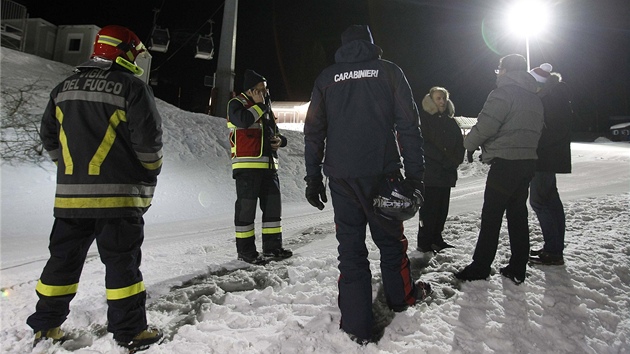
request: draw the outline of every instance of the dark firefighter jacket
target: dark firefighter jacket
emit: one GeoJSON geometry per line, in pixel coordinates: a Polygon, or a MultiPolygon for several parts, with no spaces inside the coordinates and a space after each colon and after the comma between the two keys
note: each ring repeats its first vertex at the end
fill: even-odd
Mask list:
{"type": "Polygon", "coordinates": [[[263,103],[256,103],[245,94],[243,92],[228,102],[227,126],[230,130],[229,138],[231,149],[231,155],[233,172],[240,169],[278,169],[278,153],[271,148],[271,139],[275,136],[280,138],[282,147],[287,146],[287,139],[279,133],[270,105],[263,103]]]}
{"type": "Polygon", "coordinates": [[[306,176],[321,176],[322,163],[324,175],[340,178],[349,178],[373,176],[394,172],[402,168],[400,156],[402,156],[406,177],[422,180],[424,169],[423,151],[418,112],[410,87],[402,70],[395,64],[380,58],[382,51],[378,46],[363,40],[354,40],[340,47],[335,56],[336,63],[323,70],[315,82],[304,128],[306,176]]]}
{"type": "Polygon", "coordinates": [[[64,218],[94,218],[135,217],[143,215],[150,205],[162,163],[162,137],[161,118],[156,108],[151,88],[126,70],[115,66],[108,70],[94,69],[81,71],[71,76],[54,88],[42,119],[40,133],[43,145],[57,165],[57,185],[54,208],[54,216],[64,218]]]}

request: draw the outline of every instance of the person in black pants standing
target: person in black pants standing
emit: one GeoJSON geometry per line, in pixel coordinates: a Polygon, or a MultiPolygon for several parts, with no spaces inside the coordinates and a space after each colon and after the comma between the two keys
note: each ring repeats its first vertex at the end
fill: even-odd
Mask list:
{"type": "Polygon", "coordinates": [[[420,252],[437,252],[454,246],[444,241],[442,233],[449,209],[451,187],[455,186],[458,177],[457,168],[463,161],[465,152],[461,130],[453,118],[455,110],[452,102],[449,98],[449,93],[444,87],[433,87],[422,101],[422,109],[420,113],[421,128],[424,141],[425,172],[424,179],[425,188],[424,203],[420,211],[420,219],[417,240],[417,247],[420,252]]]}
{"type": "Polygon", "coordinates": [[[454,275],[459,279],[468,281],[485,279],[489,276],[498,246],[499,235],[504,213],[507,218],[511,255],[508,265],[500,269],[501,274],[519,285],[525,280],[527,263],[529,258],[529,232],[527,202],[529,184],[534,174],[537,156],[536,151],[543,125],[543,104],[536,94],[537,88],[536,80],[527,72],[526,58],[517,54],[511,54],[501,58],[497,73],[497,88],[490,93],[475,125],[464,140],[464,147],[471,152],[481,146],[483,162],[490,164],[484,195],[484,200],[481,217],[481,227],[473,257],[473,262],[454,275]]]}
{"type": "Polygon", "coordinates": [[[136,59],[147,54],[146,49],[135,33],[125,27],[109,25],[102,28],[97,34],[90,60],[77,66],[76,73],[65,80],[52,90],[49,102],[42,117],[40,133],[43,145],[57,166],[57,181],[54,208],[55,219],[50,236],[50,256],[35,289],[39,298],[35,313],[28,317],[27,324],[35,331],[34,347],[43,340],[64,341],[66,336],[61,328],[70,312],[70,303],[78,291],[80,277],[90,245],[96,240],[101,261],[105,266],[105,293],[107,301],[107,329],[118,344],[132,351],[144,349],[164,338],[161,330],[147,324],[146,309],[146,291],[142,273],[139,269],[142,257],[141,247],[144,239],[144,215],[150,207],[162,165],[162,125],[151,87],[138,78],[144,70],[136,64],[136,59]]]}
{"type": "Polygon", "coordinates": [[[287,139],[280,132],[276,124],[276,118],[272,110],[266,78],[250,69],[244,73],[243,92],[228,102],[227,126],[230,130],[229,138],[231,149],[231,156],[233,175],[235,181],[237,198],[235,204],[235,212],[234,217],[237,258],[250,264],[263,265],[272,260],[281,260],[293,256],[292,251],[283,247],[281,220],[282,209],[280,185],[278,174],[279,163],[278,150],[287,145],[287,139]],[[255,226],[256,208],[259,201],[262,214],[262,255],[257,251],[255,241],[255,226]]]}

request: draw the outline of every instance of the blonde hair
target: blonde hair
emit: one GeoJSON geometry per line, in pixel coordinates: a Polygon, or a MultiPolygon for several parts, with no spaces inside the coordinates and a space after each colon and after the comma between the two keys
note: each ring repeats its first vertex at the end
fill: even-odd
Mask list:
{"type": "Polygon", "coordinates": [[[430,89],[429,94],[430,98],[433,99],[433,94],[436,92],[440,92],[444,93],[446,100],[450,99],[449,98],[449,92],[443,87],[435,86],[430,89]]]}

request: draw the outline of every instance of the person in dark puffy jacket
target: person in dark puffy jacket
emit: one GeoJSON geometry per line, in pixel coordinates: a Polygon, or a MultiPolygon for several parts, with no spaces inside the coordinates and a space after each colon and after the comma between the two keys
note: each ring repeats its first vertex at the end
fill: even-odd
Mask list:
{"type": "Polygon", "coordinates": [[[498,246],[499,235],[504,213],[507,218],[511,255],[508,265],[500,269],[500,273],[517,284],[523,283],[526,276],[526,269],[529,258],[529,232],[527,202],[529,183],[534,175],[537,156],[536,152],[543,125],[543,107],[540,98],[536,95],[537,87],[535,79],[528,73],[525,57],[517,54],[511,54],[501,58],[497,74],[497,88],[490,93],[480,113],[476,124],[465,138],[464,145],[469,152],[482,147],[482,162],[490,164],[484,195],[479,235],[473,256],[473,262],[454,275],[459,279],[468,281],[485,279],[489,277],[498,246]]]}
{"type": "Polygon", "coordinates": [[[379,185],[390,175],[397,175],[404,165],[405,186],[420,198],[424,168],[421,136],[417,109],[410,87],[402,70],[394,63],[381,59],[382,49],[374,44],[369,27],[355,24],[341,35],[342,45],[335,54],[335,64],[323,70],[315,82],[304,128],[306,179],[306,197],[309,203],[321,210],[327,201],[322,172],[328,176],[333,206],[339,257],[339,306],[342,318],[340,327],[354,340],[362,344],[372,341],[373,314],[372,309],[372,280],[366,244],[366,227],[369,223],[371,235],[381,254],[381,268],[386,304],[394,311],[402,311],[430,294],[430,284],[422,282],[414,283],[407,254],[408,241],[403,232],[402,220],[388,219],[376,214],[373,205],[373,199],[379,194],[379,185]]]}
{"type": "Polygon", "coordinates": [[[446,248],[452,248],[453,246],[444,241],[442,234],[448,213],[451,188],[455,186],[458,177],[457,168],[463,161],[465,152],[462,133],[457,123],[453,118],[455,110],[453,103],[449,98],[449,93],[444,87],[433,87],[422,101],[422,109],[420,113],[421,126],[424,143],[425,172],[424,177],[425,190],[424,197],[424,203],[420,211],[420,220],[417,241],[417,247],[420,252],[438,252],[446,248]]]}
{"type": "Polygon", "coordinates": [[[564,265],[563,255],[565,228],[565,217],[564,208],[557,189],[556,178],[556,173],[571,173],[571,165],[570,130],[573,114],[569,89],[558,73],[552,73],[552,65],[545,63],[538,67],[530,70],[530,74],[536,79],[541,88],[538,94],[542,101],[544,109],[544,125],[537,149],[538,157],[535,174],[530,184],[530,204],[537,215],[543,235],[544,243],[543,248],[530,251],[530,263],[546,265],[564,265]]]}
{"type": "Polygon", "coordinates": [[[108,306],[107,317],[107,329],[118,344],[131,350],[138,350],[160,341],[163,335],[161,330],[148,326],[145,307],[146,292],[142,274],[139,268],[142,256],[141,248],[144,238],[144,214],[150,206],[162,164],[162,123],[151,88],[133,74],[140,76],[143,71],[135,62],[138,56],[145,55],[146,49],[137,36],[127,28],[119,26],[105,26],[97,33],[91,59],[77,67],[77,73],[69,77],[52,90],[49,102],[42,117],[40,133],[43,145],[57,166],[57,184],[54,206],[54,222],[49,241],[50,257],[36,286],[36,292],[39,298],[35,313],[28,317],[27,323],[35,332],[34,345],[43,340],[62,341],[66,338],[60,327],[70,312],[69,306],[79,287],[80,276],[90,245],[96,240],[101,260],[105,267],[105,292],[108,306]]]}

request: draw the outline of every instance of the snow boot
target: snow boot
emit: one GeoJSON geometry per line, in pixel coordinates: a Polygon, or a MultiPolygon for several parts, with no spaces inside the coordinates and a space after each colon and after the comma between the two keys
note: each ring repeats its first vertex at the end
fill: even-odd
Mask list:
{"type": "Polygon", "coordinates": [[[66,339],[65,333],[59,327],[55,327],[50,329],[37,331],[33,342],[33,348],[40,342],[51,338],[53,343],[63,343],[66,339]]]}
{"type": "Polygon", "coordinates": [[[564,265],[563,256],[549,253],[544,251],[541,251],[536,258],[531,256],[529,260],[530,264],[543,265],[564,265]]]}
{"type": "MultiPolygon", "coordinates": [[[[427,300],[433,293],[430,283],[418,280],[415,284],[417,289],[416,300],[412,306],[423,302],[427,300]]],[[[395,312],[403,312],[408,309],[409,305],[397,306],[388,305],[391,310],[395,312]]]]}
{"type": "Polygon", "coordinates": [[[117,341],[117,344],[128,349],[130,353],[134,353],[138,351],[142,351],[148,349],[150,345],[160,342],[163,338],[163,332],[158,329],[153,327],[149,327],[138,334],[134,337],[129,342],[125,342],[117,341]]]}
{"type": "Polygon", "coordinates": [[[288,258],[290,258],[293,254],[294,253],[290,250],[281,247],[277,249],[264,251],[263,256],[267,258],[270,258],[274,260],[280,260],[288,258]]]}
{"type": "Polygon", "coordinates": [[[524,282],[526,276],[525,274],[519,275],[521,274],[517,274],[509,267],[511,266],[505,266],[507,267],[500,268],[500,274],[514,282],[517,286],[524,282]]]}
{"type": "Polygon", "coordinates": [[[472,263],[467,266],[461,271],[457,273],[455,273],[455,277],[460,280],[465,281],[485,280],[490,276],[490,271],[483,271],[477,266],[473,263],[472,263]]]}
{"type": "Polygon", "coordinates": [[[432,250],[437,253],[445,249],[450,248],[455,248],[455,246],[451,245],[444,241],[441,242],[436,244],[432,244],[431,247],[432,250]]]}
{"type": "Polygon", "coordinates": [[[250,256],[241,254],[238,255],[238,260],[243,261],[250,264],[257,265],[265,265],[270,262],[268,261],[270,260],[266,259],[257,252],[256,253],[250,256]]]}

